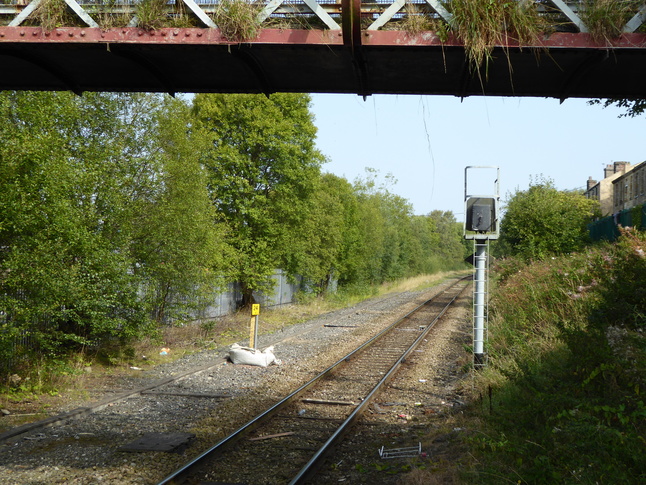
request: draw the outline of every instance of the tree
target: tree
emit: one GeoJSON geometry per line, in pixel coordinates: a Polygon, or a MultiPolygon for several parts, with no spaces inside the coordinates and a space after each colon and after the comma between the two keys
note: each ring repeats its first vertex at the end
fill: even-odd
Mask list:
{"type": "MultiPolygon", "coordinates": [[[[331,260],[326,278],[327,283],[335,276],[342,286],[359,282],[363,264],[362,251],[364,240],[364,233],[362,233],[360,204],[354,188],[346,179],[328,173],[323,175],[314,203],[316,210],[320,215],[318,220],[322,223],[313,230],[328,240],[333,239],[337,245],[334,254],[330,254],[331,260]]],[[[316,238],[312,238],[312,246],[316,245],[316,238]]]]}
{"type": "Polygon", "coordinates": [[[611,98],[611,99],[600,100],[598,99],[590,100],[588,104],[595,105],[600,104],[605,108],[615,105],[617,107],[626,109],[626,112],[619,117],[636,117],[642,115],[646,110],[646,99],[611,98]]]}
{"type": "Polygon", "coordinates": [[[436,249],[438,255],[443,263],[440,267],[446,269],[461,265],[465,257],[472,251],[473,247],[465,249],[462,224],[456,221],[455,216],[451,211],[434,210],[428,215],[435,223],[439,237],[439,244],[436,249]]]}
{"type": "Polygon", "coordinates": [[[108,154],[118,140],[123,141],[126,137],[115,137],[115,119],[105,125],[106,116],[119,102],[108,96],[91,95],[81,100],[66,93],[6,93],[0,95],[0,186],[3,196],[0,200],[0,263],[1,267],[0,292],[4,328],[11,329],[2,338],[18,335],[26,336],[33,346],[54,354],[79,345],[95,344],[107,336],[127,338],[142,330],[146,318],[138,301],[136,277],[129,273],[130,258],[122,243],[128,239],[118,230],[125,218],[115,217],[126,205],[120,197],[129,187],[128,180],[116,175],[129,164],[115,153],[108,154]],[[83,122],[86,107],[90,116],[83,122]],[[91,110],[101,104],[104,109],[91,110]]]}
{"type": "Polygon", "coordinates": [[[157,186],[155,196],[145,200],[133,220],[133,256],[136,263],[135,272],[143,278],[147,296],[146,300],[152,314],[159,321],[181,318],[188,312],[193,315],[205,305],[205,299],[213,294],[229,270],[230,249],[225,242],[225,226],[216,224],[217,215],[207,190],[207,173],[200,163],[200,148],[206,145],[201,131],[193,129],[190,108],[184,101],[167,98],[153,113],[155,121],[148,135],[153,139],[158,167],[157,186]]]}
{"type": "Polygon", "coordinates": [[[414,215],[411,220],[411,229],[415,237],[413,250],[415,255],[413,266],[411,269],[414,274],[430,274],[438,270],[441,266],[441,258],[436,256],[439,246],[440,237],[438,233],[435,221],[430,217],[426,215],[414,215]]]}
{"type": "Polygon", "coordinates": [[[299,232],[309,215],[309,201],[315,189],[323,158],[314,145],[316,130],[310,110],[310,96],[295,94],[274,94],[270,98],[260,95],[216,95],[196,95],[193,105],[196,118],[208,135],[208,149],[203,152],[202,161],[207,170],[210,194],[222,222],[227,225],[227,241],[235,251],[236,278],[242,285],[244,304],[251,303],[254,291],[261,290],[272,284],[270,277],[275,269],[281,268],[294,275],[301,259],[300,255],[294,254],[293,235],[299,232]]]}
{"type": "Polygon", "coordinates": [[[529,189],[524,191],[518,191],[509,198],[501,224],[500,244],[502,252],[511,255],[518,255],[526,259],[543,259],[548,256],[580,250],[588,241],[587,225],[598,210],[598,203],[578,193],[570,191],[560,191],[555,188],[552,181],[547,179],[541,179],[530,184],[529,189]]]}
{"type": "Polygon", "coordinates": [[[15,361],[15,343],[18,336],[34,350],[53,355],[89,345],[95,348],[108,341],[125,342],[149,330],[152,312],[159,316],[183,308],[182,301],[214,286],[227,254],[206,188],[205,174],[198,163],[194,144],[204,144],[191,133],[191,117],[186,105],[153,94],[87,94],[80,98],[67,93],[4,93],[0,94],[0,232],[0,354],[6,350],[15,361]]]}
{"type": "Polygon", "coordinates": [[[309,214],[298,233],[292,233],[291,252],[295,260],[290,266],[303,277],[306,283],[318,293],[323,293],[334,278],[345,277],[348,264],[343,257],[349,253],[347,247],[356,236],[356,226],[350,216],[356,204],[352,186],[344,179],[327,172],[321,176],[316,185],[309,208],[309,214]]]}

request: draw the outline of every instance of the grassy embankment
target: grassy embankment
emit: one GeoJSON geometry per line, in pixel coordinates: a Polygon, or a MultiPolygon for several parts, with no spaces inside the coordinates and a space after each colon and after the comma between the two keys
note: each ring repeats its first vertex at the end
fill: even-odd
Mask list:
{"type": "Polygon", "coordinates": [[[465,418],[468,431],[464,439],[470,451],[463,477],[465,483],[564,484],[646,483],[646,411],[643,393],[646,387],[646,236],[627,231],[618,244],[593,247],[584,253],[564,256],[528,265],[506,260],[496,268],[489,333],[489,367],[474,378],[475,401],[465,418]]]}

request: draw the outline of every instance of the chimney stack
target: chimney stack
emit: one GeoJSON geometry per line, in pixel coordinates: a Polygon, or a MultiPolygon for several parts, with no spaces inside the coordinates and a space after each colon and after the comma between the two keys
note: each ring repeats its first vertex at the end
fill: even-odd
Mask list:
{"type": "Polygon", "coordinates": [[[592,189],[598,182],[597,181],[592,179],[592,176],[590,176],[587,182],[587,189],[588,191],[592,189]]]}
{"type": "Polygon", "coordinates": [[[608,164],[604,170],[604,178],[607,178],[614,174],[614,167],[612,164],[608,164]]]}
{"type": "Polygon", "coordinates": [[[627,168],[630,166],[630,163],[625,161],[617,161],[619,162],[614,162],[614,173],[619,173],[617,172],[625,173],[627,168]]]}

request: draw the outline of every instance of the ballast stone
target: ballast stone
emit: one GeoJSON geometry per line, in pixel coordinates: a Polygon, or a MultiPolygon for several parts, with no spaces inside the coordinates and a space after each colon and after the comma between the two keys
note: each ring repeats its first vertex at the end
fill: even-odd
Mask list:
{"type": "Polygon", "coordinates": [[[183,433],[179,432],[169,433],[160,433],[153,432],[145,434],[136,440],[119,448],[119,451],[126,452],[140,452],[157,451],[173,453],[180,453],[194,440],[196,435],[191,433],[183,433]]]}

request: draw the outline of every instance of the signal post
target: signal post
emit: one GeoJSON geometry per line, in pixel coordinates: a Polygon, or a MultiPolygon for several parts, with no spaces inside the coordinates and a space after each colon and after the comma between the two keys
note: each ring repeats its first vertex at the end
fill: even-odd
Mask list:
{"type": "MultiPolygon", "coordinates": [[[[466,166],[465,171],[465,209],[464,238],[474,240],[474,257],[473,310],[473,362],[476,369],[484,367],[488,361],[485,350],[488,327],[489,275],[489,241],[498,239],[499,231],[499,168],[495,166],[466,166]],[[482,178],[483,170],[488,172],[484,174],[491,176],[491,170],[495,171],[495,177],[493,181],[493,192],[486,194],[487,189],[479,195],[475,195],[469,190],[475,184],[473,176],[477,172],[482,178]],[[468,175],[472,175],[471,182],[468,175]]],[[[477,182],[479,191],[484,179],[480,178],[477,182]]]]}

